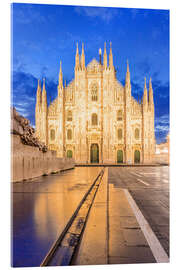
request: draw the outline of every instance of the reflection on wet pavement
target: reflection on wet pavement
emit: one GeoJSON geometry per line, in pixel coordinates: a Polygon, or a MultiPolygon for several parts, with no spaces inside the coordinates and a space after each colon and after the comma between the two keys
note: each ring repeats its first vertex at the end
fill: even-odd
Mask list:
{"type": "Polygon", "coordinates": [[[13,208],[12,218],[13,226],[12,236],[13,240],[12,261],[13,266],[39,266],[45,256],[52,245],[59,235],[77,207],[83,196],[102,168],[92,167],[88,168],[77,168],[73,171],[69,171],[55,175],[50,175],[45,177],[41,177],[34,180],[13,184],[13,194],[12,198],[13,208]]]}
{"type": "MultiPolygon", "coordinates": [[[[108,180],[104,185],[108,186],[111,191],[107,197],[107,187],[105,187],[98,193],[87,223],[87,229],[84,233],[84,243],[82,239],[80,250],[81,252],[75,263],[82,264],[91,264],[90,260],[95,258],[92,254],[92,250],[96,253],[96,265],[106,259],[104,255],[106,250],[106,235],[107,225],[109,227],[109,263],[118,263],[143,262],[152,261],[152,257],[148,247],[146,247],[146,253],[143,247],[139,248],[139,261],[131,245],[143,239],[139,236],[139,229],[136,228],[137,236],[135,235],[134,218],[127,215],[127,206],[119,192],[123,189],[127,189],[130,193],[153,231],[169,256],[169,167],[137,167],[117,168],[109,168],[108,180]],[[123,241],[130,244],[127,247],[122,246],[123,241]],[[119,253],[121,245],[121,251],[124,257],[119,258],[119,253]],[[134,232],[129,232],[132,225],[134,232]],[[144,256],[141,250],[143,248],[144,256]],[[130,251],[132,257],[130,260],[130,251]]],[[[12,262],[13,266],[39,266],[53,244],[61,233],[70,218],[79,204],[82,198],[102,168],[100,167],[81,167],[73,170],[58,174],[38,178],[28,181],[13,184],[13,215],[12,219],[13,225],[13,229],[12,233],[13,243],[12,262]]]]}

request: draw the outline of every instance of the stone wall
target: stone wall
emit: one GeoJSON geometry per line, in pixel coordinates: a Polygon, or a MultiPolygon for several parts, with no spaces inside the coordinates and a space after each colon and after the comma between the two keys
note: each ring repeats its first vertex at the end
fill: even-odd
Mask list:
{"type": "Polygon", "coordinates": [[[24,180],[29,179],[48,174],[57,172],[63,170],[74,168],[75,163],[74,159],[68,158],[56,158],[56,151],[50,151],[44,152],[40,151],[38,147],[31,146],[23,144],[19,135],[14,135],[13,133],[11,141],[12,142],[11,157],[11,180],[12,182],[24,180]]]}

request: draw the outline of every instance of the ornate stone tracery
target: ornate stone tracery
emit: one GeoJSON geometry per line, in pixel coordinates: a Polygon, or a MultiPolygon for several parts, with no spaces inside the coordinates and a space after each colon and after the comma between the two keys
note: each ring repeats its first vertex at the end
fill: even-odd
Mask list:
{"type": "MultiPolygon", "coordinates": [[[[62,68],[60,67],[58,90],[56,99],[47,107],[45,83],[43,81],[43,90],[41,93],[41,86],[38,82],[36,105],[36,134],[41,141],[46,143],[49,149],[56,150],[59,157],[71,155],[76,159],[76,162],[85,163],[91,162],[91,146],[94,145],[94,149],[98,149],[98,158],[99,162],[114,163],[121,160],[127,163],[135,163],[135,151],[140,151],[140,162],[145,163],[151,163],[155,150],[154,119],[154,108],[152,84],[150,80],[149,91],[149,98],[147,92],[146,81],[145,81],[143,98],[141,102],[137,101],[131,94],[131,86],[129,66],[128,62],[125,82],[124,86],[117,80],[113,63],[112,47],[109,57],[109,65],[108,65],[106,49],[103,56],[103,63],[99,62],[94,58],[86,67],[85,62],[85,55],[83,51],[80,61],[78,49],[76,52],[75,61],[75,78],[68,84],[63,85],[62,68]]],[[[139,153],[136,152],[137,160],[139,153]]]]}
{"type": "Polygon", "coordinates": [[[94,101],[98,101],[98,88],[97,83],[93,83],[91,86],[91,100],[94,101]]]}

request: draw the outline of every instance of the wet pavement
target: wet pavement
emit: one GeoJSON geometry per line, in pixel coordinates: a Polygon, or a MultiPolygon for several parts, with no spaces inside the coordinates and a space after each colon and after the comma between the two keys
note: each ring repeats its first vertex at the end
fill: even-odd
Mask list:
{"type": "Polygon", "coordinates": [[[109,264],[120,264],[143,263],[155,263],[156,261],[154,257],[146,239],[139,224],[129,203],[126,195],[123,189],[119,188],[114,188],[113,184],[109,184],[109,240],[108,247],[109,245],[108,260],[109,264]]]}
{"type": "Polygon", "coordinates": [[[115,189],[121,188],[128,189],[143,215],[147,221],[166,252],[169,256],[169,167],[167,166],[161,167],[141,167],[119,168],[109,168],[109,184],[112,184],[115,189]]]}
{"type": "MultiPolygon", "coordinates": [[[[125,195],[124,190],[128,190],[153,231],[168,255],[169,255],[169,168],[165,166],[163,167],[114,167],[108,168],[106,180],[102,184],[98,192],[88,218],[87,226],[84,232],[78,254],[73,264],[137,263],[150,262],[156,262],[125,195]]],[[[78,167],[73,170],[57,174],[39,178],[29,181],[13,184],[13,230],[12,234],[13,238],[13,266],[39,266],[51,247],[63,230],[68,221],[76,209],[84,195],[101,170],[101,167],[78,167]]]]}
{"type": "Polygon", "coordinates": [[[12,265],[17,267],[26,266],[39,266],[54,242],[58,237],[80,202],[82,198],[100,171],[102,169],[95,167],[97,168],[79,168],[61,173],[38,178],[31,181],[27,181],[13,184],[13,197],[12,195],[13,208],[12,219],[13,223],[12,238],[13,242],[12,249],[12,265]]]}
{"type": "Polygon", "coordinates": [[[103,178],[102,180],[93,204],[87,221],[85,230],[83,234],[79,248],[76,253],[72,261],[71,265],[97,265],[104,264],[102,265],[108,264],[108,189],[107,191],[108,183],[108,168],[105,168],[103,178]]]}

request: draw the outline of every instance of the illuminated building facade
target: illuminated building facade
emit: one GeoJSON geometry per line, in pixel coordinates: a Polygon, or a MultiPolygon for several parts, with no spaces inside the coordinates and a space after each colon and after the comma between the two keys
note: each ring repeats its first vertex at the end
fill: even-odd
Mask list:
{"type": "Polygon", "coordinates": [[[63,84],[63,79],[62,68],[60,64],[58,91],[57,97],[48,107],[45,85],[45,80],[43,83],[43,88],[42,92],[40,82],[38,84],[36,102],[36,136],[43,142],[48,145],[48,149],[57,151],[57,156],[61,157],[65,156],[70,157],[74,157],[77,163],[152,163],[155,151],[154,116],[154,109],[153,92],[151,78],[149,82],[149,94],[146,85],[146,78],[144,85],[144,94],[141,102],[135,100],[131,94],[131,86],[129,66],[127,62],[127,69],[125,83],[124,87],[116,78],[116,72],[113,63],[112,47],[110,45],[109,60],[108,60],[105,43],[103,57],[101,57],[101,48],[99,51],[99,61],[93,59],[86,67],[85,60],[84,46],[82,44],[82,51],[80,56],[77,45],[75,60],[75,74],[74,78],[67,86],[63,84]]]}

